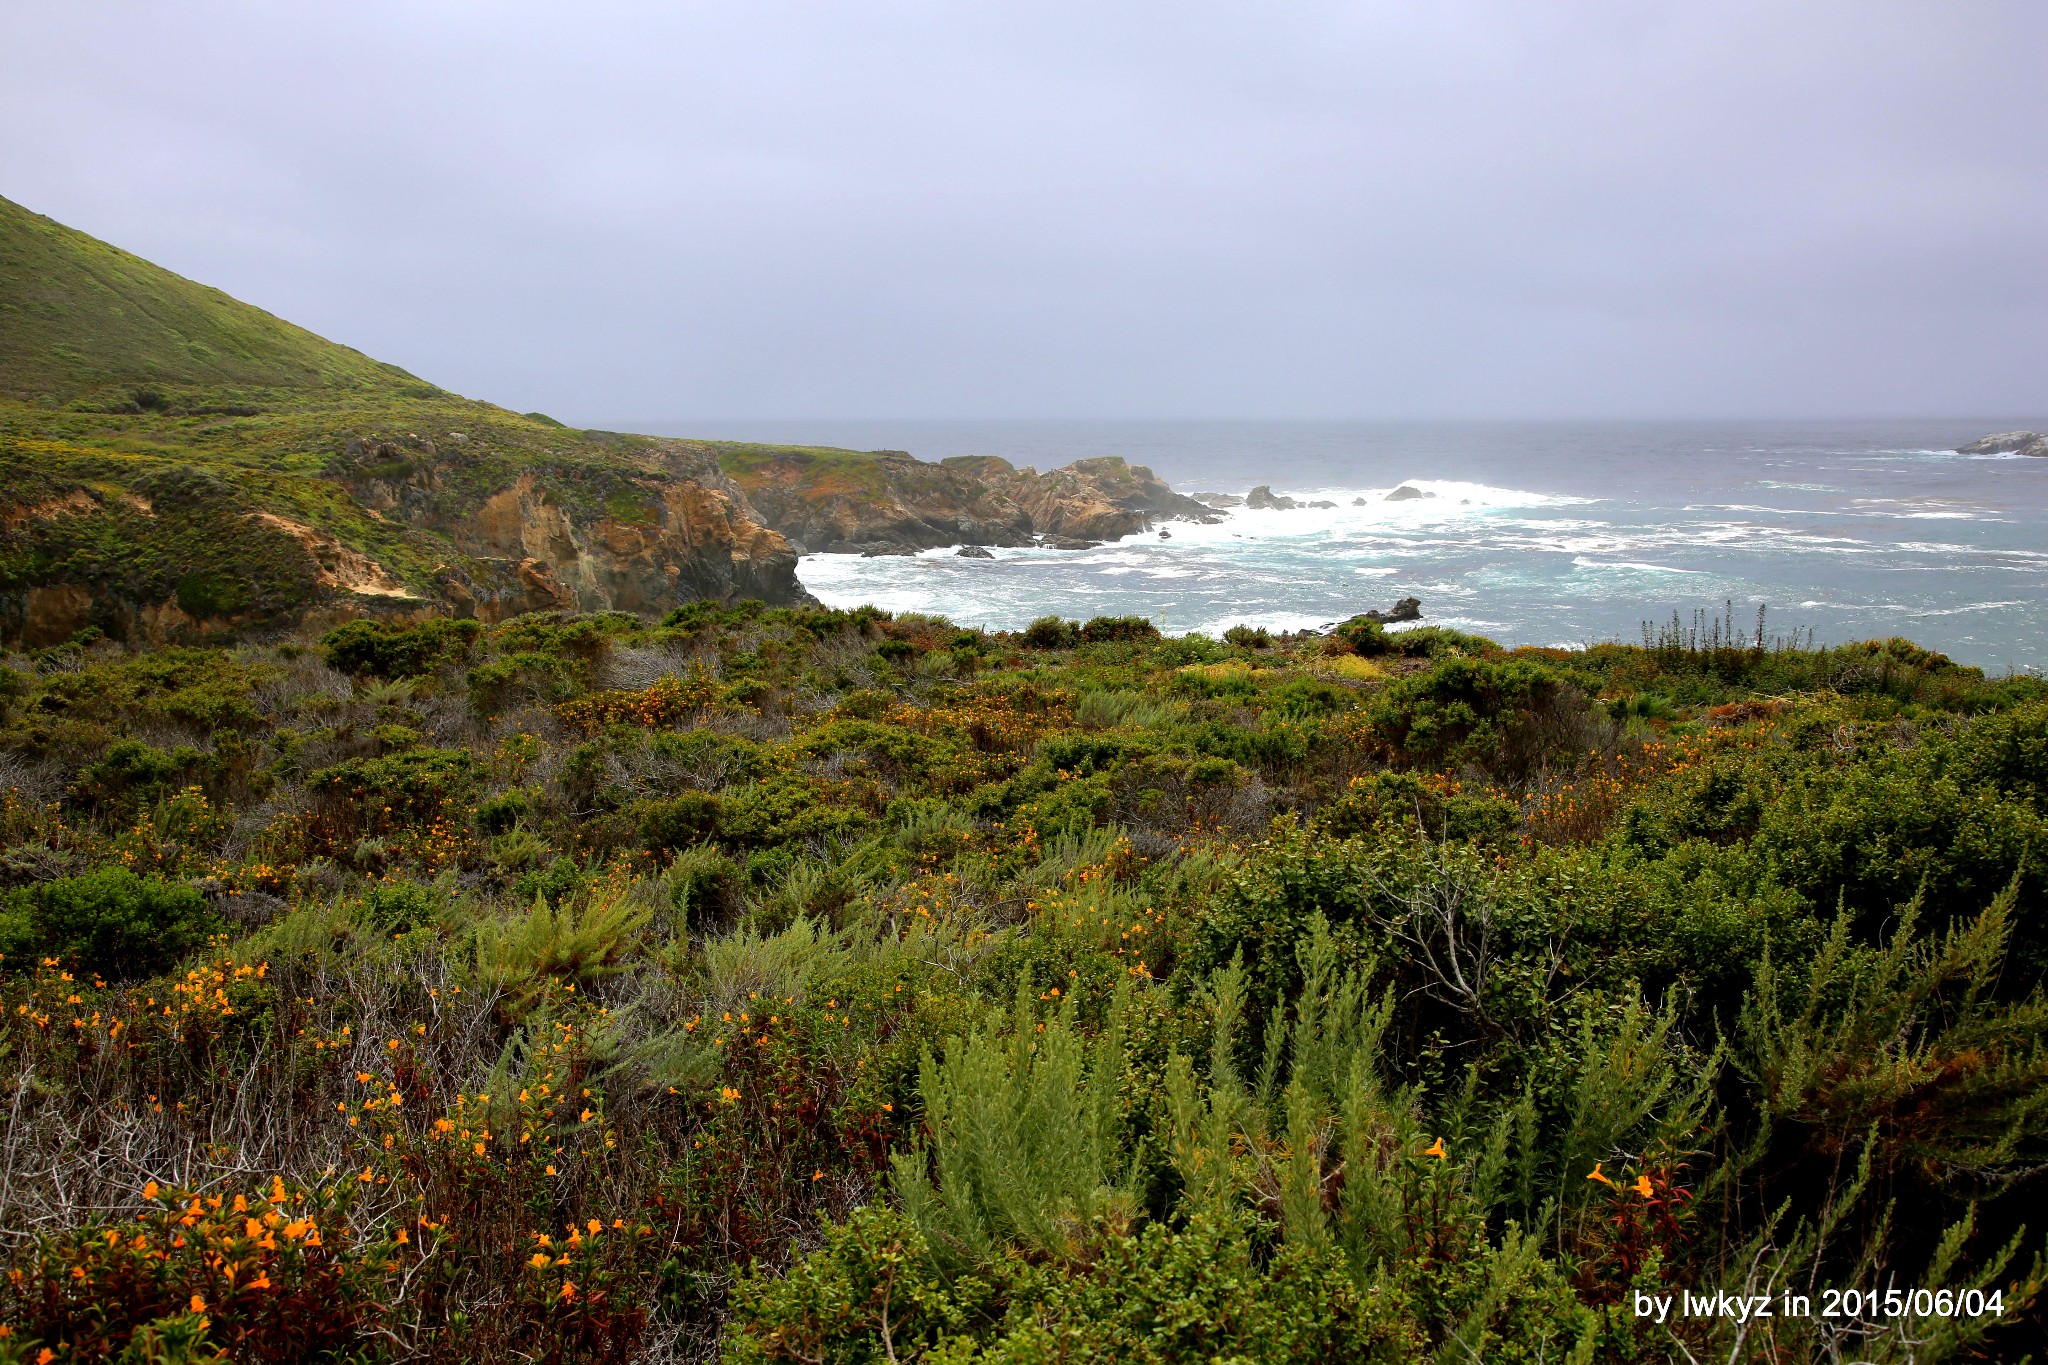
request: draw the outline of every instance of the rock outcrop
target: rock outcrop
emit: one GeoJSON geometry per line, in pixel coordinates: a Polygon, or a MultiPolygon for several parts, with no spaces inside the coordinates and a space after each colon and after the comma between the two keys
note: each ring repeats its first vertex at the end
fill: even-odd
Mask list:
{"type": "Polygon", "coordinates": [[[801,552],[877,554],[912,552],[956,544],[1009,547],[1043,544],[1057,548],[1114,539],[1153,528],[1160,521],[1219,519],[1209,508],[1175,492],[1148,469],[1112,456],[1087,459],[1044,473],[993,456],[957,457],[930,463],[896,451],[858,453],[797,448],[726,447],[721,464],[765,524],[784,535],[801,552]]]}
{"type": "Polygon", "coordinates": [[[1426,499],[1436,497],[1434,493],[1428,493],[1409,485],[1404,484],[1391,491],[1384,500],[1390,502],[1401,502],[1426,499]]]}
{"type": "Polygon", "coordinates": [[[1382,624],[1400,623],[1422,619],[1421,603],[1417,597],[1409,596],[1401,599],[1387,612],[1372,610],[1363,613],[1363,618],[1382,624]]]}
{"type": "Polygon", "coordinates": [[[2048,435],[2031,431],[2013,431],[1990,435],[1957,448],[1958,454],[1975,455],[2015,453],[2024,455],[2048,457],[2048,435]]]}
{"type": "Polygon", "coordinates": [[[762,523],[744,495],[705,452],[685,444],[650,443],[630,462],[503,470],[453,441],[442,443],[411,435],[394,438],[360,437],[349,443],[334,471],[362,503],[385,519],[446,536],[471,561],[467,567],[443,566],[435,581],[438,594],[456,614],[494,622],[523,612],[620,610],[651,614],[699,597],[730,603],[751,597],[779,606],[811,600],[795,577],[796,554],[785,538],[762,523]]]}

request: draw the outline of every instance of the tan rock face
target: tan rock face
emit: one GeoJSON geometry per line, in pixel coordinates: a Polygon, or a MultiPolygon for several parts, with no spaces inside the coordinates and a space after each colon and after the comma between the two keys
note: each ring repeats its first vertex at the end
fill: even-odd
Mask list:
{"type": "Polygon", "coordinates": [[[301,543],[316,566],[316,579],[324,586],[372,596],[401,598],[411,596],[404,584],[367,556],[343,544],[332,536],[305,524],[268,512],[256,512],[253,517],[262,523],[283,531],[301,543]]]}
{"type": "Polygon", "coordinates": [[[19,645],[28,648],[45,647],[61,643],[91,623],[92,595],[79,585],[64,584],[28,588],[19,633],[19,645]]]}
{"type": "Polygon", "coordinates": [[[466,454],[447,458],[426,442],[356,443],[349,450],[364,474],[350,483],[361,498],[381,504],[387,517],[446,534],[482,569],[481,575],[448,570],[437,587],[451,611],[493,621],[532,610],[624,610],[653,615],[696,597],[733,602],[750,597],[780,605],[810,600],[795,578],[795,554],[784,537],[760,523],[742,492],[701,453],[655,446],[655,467],[612,488],[603,512],[591,512],[589,491],[573,487],[586,470],[527,470],[477,501],[460,489],[476,482],[477,463],[466,454]]]}

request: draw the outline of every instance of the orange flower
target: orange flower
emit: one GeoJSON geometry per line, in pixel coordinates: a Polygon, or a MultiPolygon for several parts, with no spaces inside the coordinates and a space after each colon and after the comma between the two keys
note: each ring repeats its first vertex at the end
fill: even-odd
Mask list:
{"type": "Polygon", "coordinates": [[[1646,1174],[1640,1174],[1637,1180],[1630,1188],[1644,1198],[1650,1198],[1655,1192],[1654,1187],[1646,1174]]]}
{"type": "Polygon", "coordinates": [[[143,1196],[146,1200],[154,1201],[158,1197],[159,1185],[153,1180],[144,1185],[143,1196]]]}
{"type": "Polygon", "coordinates": [[[1601,1167],[1604,1162],[1596,1162],[1594,1169],[1585,1178],[1590,1181],[1597,1181],[1614,1188],[1615,1182],[1603,1174],[1601,1167]]]}
{"type": "Polygon", "coordinates": [[[1431,1146],[1423,1151],[1421,1155],[1434,1157],[1440,1160],[1448,1159],[1442,1138],[1438,1137],[1431,1146]]]}

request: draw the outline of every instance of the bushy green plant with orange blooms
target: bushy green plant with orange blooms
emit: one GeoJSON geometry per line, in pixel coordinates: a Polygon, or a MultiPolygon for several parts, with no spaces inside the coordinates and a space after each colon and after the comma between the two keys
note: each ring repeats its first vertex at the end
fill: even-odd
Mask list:
{"type": "Polygon", "coordinates": [[[2048,940],[2048,685],[1987,677],[1896,641],[1828,649],[1679,623],[1630,646],[1511,651],[1454,631],[1159,638],[1124,621],[971,632],[932,617],[694,604],[659,622],[550,613],[485,626],[379,625],[218,649],[146,650],[87,640],[0,661],[0,1275],[0,1360],[943,1360],[1305,1359],[1926,1361],[2013,1357],[2039,1332],[2048,940]],[[1733,1295],[1872,1281],[1995,1297],[1987,1314],[1639,1318],[1637,1295],[1733,1295]]]}
{"type": "Polygon", "coordinates": [[[93,1223],[36,1238],[32,1253],[7,1274],[7,1313],[17,1335],[65,1362],[116,1359],[140,1333],[196,1316],[204,1320],[206,1339],[232,1359],[385,1359],[403,1344],[389,1335],[385,1319],[434,1250],[434,1228],[388,1227],[357,1193],[358,1181],[340,1175],[319,1186],[288,1186],[281,1177],[229,1193],[226,1186],[206,1194],[149,1184],[140,1192],[141,1212],[126,1220],[93,1223]],[[365,1235],[364,1221],[379,1229],[365,1235]]]}

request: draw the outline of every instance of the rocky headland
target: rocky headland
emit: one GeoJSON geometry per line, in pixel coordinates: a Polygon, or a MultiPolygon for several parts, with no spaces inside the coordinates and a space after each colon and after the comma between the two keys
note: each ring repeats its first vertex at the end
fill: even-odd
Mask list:
{"type": "Polygon", "coordinates": [[[1032,545],[1079,549],[1156,528],[1162,521],[1219,521],[1210,507],[1174,491],[1148,468],[1111,456],[1086,459],[1043,473],[991,455],[922,461],[900,451],[857,452],[808,448],[713,445],[720,467],[768,526],[783,535],[799,553],[906,554],[951,545],[1014,547],[1032,545]]]}
{"type": "Polygon", "coordinates": [[[1956,453],[1970,455],[2003,454],[2009,453],[2030,456],[2048,457],[2048,434],[2029,431],[2012,431],[1990,435],[1958,447],[1956,453]]]}

